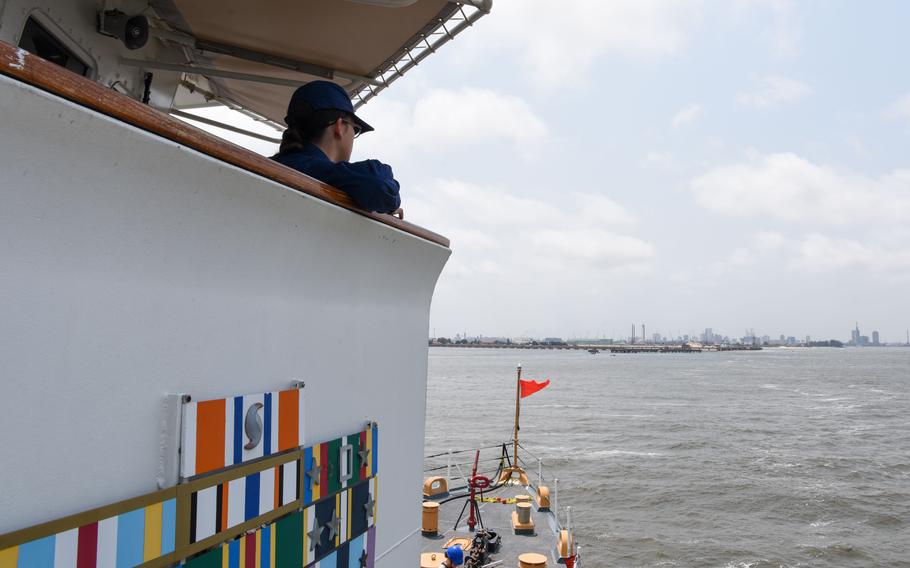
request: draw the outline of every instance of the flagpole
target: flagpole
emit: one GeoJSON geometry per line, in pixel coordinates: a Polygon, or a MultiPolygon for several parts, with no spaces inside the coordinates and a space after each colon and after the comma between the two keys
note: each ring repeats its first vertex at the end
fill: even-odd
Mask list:
{"type": "Polygon", "coordinates": [[[523,469],[519,466],[518,457],[518,440],[520,409],[521,389],[521,365],[517,365],[516,392],[516,396],[515,419],[513,437],[513,461],[511,466],[504,468],[500,474],[498,484],[511,484],[513,476],[517,476],[519,484],[527,486],[528,482],[527,476],[523,469]]]}
{"type": "Polygon", "coordinates": [[[520,404],[520,397],[521,365],[518,365],[517,370],[516,393],[516,401],[515,420],[513,442],[513,465],[518,468],[518,436],[519,426],[520,404]]]}

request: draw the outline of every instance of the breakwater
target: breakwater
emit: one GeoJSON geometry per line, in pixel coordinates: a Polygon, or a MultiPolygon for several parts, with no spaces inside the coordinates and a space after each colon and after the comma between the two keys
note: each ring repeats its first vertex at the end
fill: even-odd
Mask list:
{"type": "Polygon", "coordinates": [[[581,350],[596,353],[605,351],[616,354],[659,353],[696,353],[718,351],[757,351],[762,350],[762,346],[744,345],[703,345],[681,344],[610,344],[606,345],[598,344],[531,344],[484,343],[464,344],[452,344],[432,344],[431,347],[463,348],[474,349],[509,349],[532,350],[581,350]]]}

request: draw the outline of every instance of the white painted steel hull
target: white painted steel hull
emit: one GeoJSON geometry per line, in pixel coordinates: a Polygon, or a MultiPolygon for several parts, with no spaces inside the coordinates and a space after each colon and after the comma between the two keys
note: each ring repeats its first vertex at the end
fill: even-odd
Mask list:
{"type": "Polygon", "coordinates": [[[376,420],[381,427],[378,554],[386,553],[379,566],[411,566],[419,554],[418,529],[424,428],[428,314],[434,285],[450,250],[303,194],[0,75],[0,369],[4,404],[0,425],[3,465],[0,469],[0,534],[156,490],[161,446],[162,404],[167,393],[189,393],[197,400],[287,388],[292,380],[306,381],[306,443],[329,439],[361,428],[366,420],[376,420]]]}

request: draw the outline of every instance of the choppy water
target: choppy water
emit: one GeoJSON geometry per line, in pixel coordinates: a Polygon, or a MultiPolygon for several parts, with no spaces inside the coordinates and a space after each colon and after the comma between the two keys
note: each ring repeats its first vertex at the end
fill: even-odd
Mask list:
{"type": "Polygon", "coordinates": [[[510,438],[513,419],[515,364],[522,363],[525,378],[551,378],[551,387],[522,401],[521,439],[560,481],[560,505],[572,504],[586,566],[707,566],[730,567],[826,566],[910,566],[910,349],[774,349],[757,352],[650,355],[591,355],[583,351],[532,351],[435,348],[430,349],[426,453],[497,443],[510,438]]]}

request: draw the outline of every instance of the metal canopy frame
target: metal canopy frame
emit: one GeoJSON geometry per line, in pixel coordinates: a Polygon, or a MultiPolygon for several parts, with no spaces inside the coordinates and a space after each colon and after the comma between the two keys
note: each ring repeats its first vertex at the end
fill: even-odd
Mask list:
{"type": "Polygon", "coordinates": [[[381,84],[377,87],[370,84],[359,85],[351,95],[357,99],[354,103],[355,110],[365,104],[422,61],[491,11],[493,0],[466,0],[451,3],[451,7],[441,13],[434,21],[412,37],[393,57],[371,73],[381,84]]]}
{"type": "MultiPolygon", "coordinates": [[[[365,82],[379,86],[380,82],[372,78],[295,59],[274,55],[229,44],[199,39],[187,34],[167,30],[157,29],[150,32],[155,36],[168,41],[172,41],[202,54],[209,53],[225,55],[244,60],[276,67],[286,70],[294,71],[330,80],[337,77],[353,82],[365,82]]],[[[214,76],[223,76],[237,79],[240,74],[228,75],[218,75],[212,70],[207,70],[206,74],[214,76]]],[[[273,82],[268,77],[265,82],[273,82]]],[[[247,74],[252,78],[257,75],[247,74]]]]}

